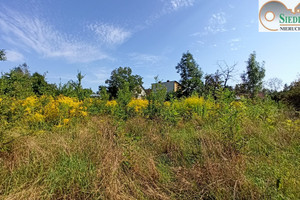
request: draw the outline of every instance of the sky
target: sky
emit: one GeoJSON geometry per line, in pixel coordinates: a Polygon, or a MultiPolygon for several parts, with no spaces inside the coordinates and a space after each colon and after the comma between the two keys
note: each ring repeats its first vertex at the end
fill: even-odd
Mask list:
{"type": "Polygon", "coordinates": [[[299,77],[300,69],[299,49],[300,33],[281,33],[259,32],[258,17],[258,0],[252,0],[135,0],[35,0],[0,0],[0,49],[5,49],[8,61],[0,62],[0,72],[6,72],[22,63],[27,63],[31,72],[38,72],[46,75],[46,79],[51,83],[65,83],[70,80],[76,80],[76,75],[79,71],[86,76],[83,80],[84,87],[97,91],[99,85],[103,85],[110,76],[111,71],[119,67],[131,67],[134,74],[142,75],[145,88],[149,88],[154,81],[154,77],[158,75],[159,79],[164,81],[181,79],[175,68],[180,61],[182,54],[188,51],[193,55],[200,68],[205,74],[214,73],[219,67],[218,63],[232,65],[236,62],[235,78],[230,84],[241,83],[240,74],[246,70],[246,63],[251,53],[255,50],[259,62],[265,61],[266,80],[276,77],[289,84],[299,77]]]}

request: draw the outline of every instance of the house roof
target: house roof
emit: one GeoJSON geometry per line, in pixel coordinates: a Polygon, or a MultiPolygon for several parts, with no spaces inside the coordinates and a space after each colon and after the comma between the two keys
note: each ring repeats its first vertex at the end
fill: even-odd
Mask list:
{"type": "Polygon", "coordinates": [[[100,97],[100,95],[98,94],[91,94],[90,97],[100,97]]]}
{"type": "Polygon", "coordinates": [[[177,85],[182,85],[177,81],[166,81],[164,82],[152,83],[153,84],[161,84],[173,82],[179,84],[177,85]]]}

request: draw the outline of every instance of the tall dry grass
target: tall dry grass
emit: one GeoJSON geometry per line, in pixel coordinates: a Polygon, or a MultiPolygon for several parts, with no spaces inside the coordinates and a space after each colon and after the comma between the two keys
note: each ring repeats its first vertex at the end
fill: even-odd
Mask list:
{"type": "Polygon", "coordinates": [[[196,118],[188,121],[183,120],[175,124],[156,119],[150,120],[143,117],[133,117],[125,121],[107,116],[97,116],[83,121],[77,125],[29,136],[23,136],[11,143],[9,150],[1,153],[0,158],[0,199],[109,199],[113,200],[124,199],[267,199],[299,199],[299,176],[299,133],[296,128],[282,124],[286,119],[278,118],[276,123],[269,126],[259,120],[244,121],[238,138],[226,139],[224,130],[214,122],[210,123],[204,123],[196,118]]]}

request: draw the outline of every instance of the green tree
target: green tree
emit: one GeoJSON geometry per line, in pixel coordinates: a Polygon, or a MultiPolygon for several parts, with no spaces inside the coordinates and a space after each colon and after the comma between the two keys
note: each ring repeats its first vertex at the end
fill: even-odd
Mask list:
{"type": "Polygon", "coordinates": [[[284,89],[280,94],[280,98],[291,105],[298,111],[300,111],[300,77],[299,79],[293,82],[288,86],[286,85],[284,89]]]}
{"type": "Polygon", "coordinates": [[[128,83],[129,91],[132,93],[136,91],[136,92],[140,92],[135,90],[139,90],[139,88],[138,86],[143,84],[142,77],[138,75],[132,75],[132,71],[130,67],[120,67],[112,71],[110,78],[105,81],[106,84],[108,84],[108,91],[110,94],[112,98],[116,98],[118,96],[118,92],[119,90],[124,88],[125,87],[125,83],[128,83]]]}
{"type": "Polygon", "coordinates": [[[189,96],[194,92],[196,92],[200,94],[203,92],[203,83],[201,79],[203,75],[203,73],[194,59],[192,54],[188,51],[187,53],[184,53],[182,57],[180,62],[178,63],[176,67],[177,73],[179,73],[181,77],[180,82],[182,86],[181,90],[184,96],[189,96]]]}
{"type": "Polygon", "coordinates": [[[209,95],[210,93],[216,100],[217,92],[217,91],[221,89],[223,81],[222,80],[221,75],[217,69],[217,72],[214,74],[209,74],[205,75],[205,80],[204,89],[205,95],[209,95]]]}
{"type": "Polygon", "coordinates": [[[64,84],[60,82],[58,88],[57,96],[58,95],[62,95],[71,97],[75,97],[76,95],[73,84],[73,81],[68,81],[68,82],[64,84]]]}
{"type": "Polygon", "coordinates": [[[56,93],[57,88],[55,84],[49,84],[46,80],[45,74],[43,75],[40,74],[36,72],[31,76],[32,87],[33,91],[37,96],[46,95],[50,95],[54,96],[56,93]]]}
{"type": "Polygon", "coordinates": [[[247,92],[252,96],[250,97],[254,97],[262,88],[263,79],[265,76],[264,62],[262,62],[262,64],[257,61],[256,60],[256,54],[254,51],[250,56],[248,60],[247,62],[246,60],[247,66],[247,71],[242,74],[241,76],[242,80],[247,92]]]}
{"type": "Polygon", "coordinates": [[[104,101],[108,101],[109,99],[109,95],[107,91],[107,88],[104,86],[99,86],[99,92],[98,92],[100,96],[100,99],[104,101]]]}
{"type": "Polygon", "coordinates": [[[65,84],[60,83],[59,86],[58,90],[58,94],[60,94],[71,97],[77,97],[79,100],[83,100],[85,98],[89,97],[93,92],[91,89],[84,89],[82,86],[82,80],[84,77],[81,72],[78,72],[77,76],[77,81],[70,80],[65,84]]]}
{"type": "Polygon", "coordinates": [[[33,95],[31,76],[30,71],[29,73],[28,67],[26,63],[25,63],[21,65],[20,65],[9,72],[2,75],[1,80],[1,92],[5,95],[14,97],[23,98],[33,95]]]}
{"type": "Polygon", "coordinates": [[[83,100],[86,96],[87,95],[85,90],[83,89],[82,85],[82,81],[85,76],[86,75],[84,75],[80,72],[78,72],[76,77],[77,79],[77,81],[71,81],[71,83],[74,89],[76,96],[76,98],[77,96],[79,100],[83,100]]]}
{"type": "Polygon", "coordinates": [[[5,51],[3,50],[4,49],[0,50],[0,61],[5,61],[6,59],[5,51]]]}
{"type": "Polygon", "coordinates": [[[167,95],[167,88],[161,84],[161,80],[160,82],[157,75],[156,77],[154,77],[156,83],[154,84],[151,92],[147,97],[147,99],[149,102],[147,110],[150,117],[151,118],[155,117],[160,115],[164,107],[164,103],[166,99],[167,95]]]}

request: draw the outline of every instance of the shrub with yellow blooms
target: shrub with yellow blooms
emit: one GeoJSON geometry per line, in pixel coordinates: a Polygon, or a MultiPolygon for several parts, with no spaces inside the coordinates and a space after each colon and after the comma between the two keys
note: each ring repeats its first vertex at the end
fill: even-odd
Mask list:
{"type": "Polygon", "coordinates": [[[144,112],[148,105],[148,100],[138,99],[132,99],[127,106],[128,106],[128,108],[138,114],[142,114],[144,112]]]}
{"type": "Polygon", "coordinates": [[[112,101],[107,101],[106,106],[106,107],[113,108],[111,107],[116,107],[117,105],[117,101],[115,100],[110,100],[112,101]]]}
{"type": "Polygon", "coordinates": [[[49,127],[60,124],[64,125],[69,124],[63,119],[68,119],[84,117],[88,116],[87,107],[83,105],[83,101],[80,101],[76,98],[61,96],[54,98],[50,96],[43,96],[39,97],[31,96],[24,99],[17,99],[8,97],[4,98],[1,98],[0,106],[1,110],[0,112],[2,124],[14,124],[14,126],[21,126],[19,127],[40,125],[42,124],[50,126],[49,127]]]}

